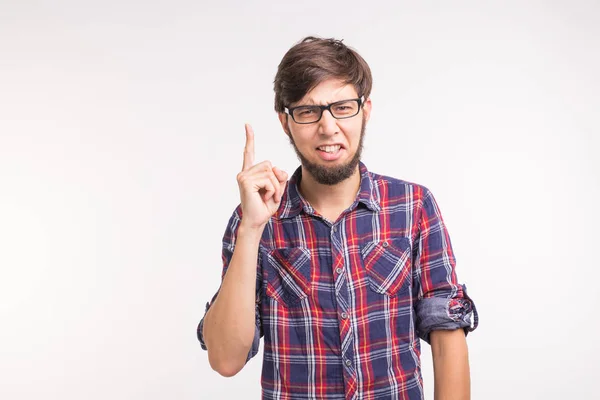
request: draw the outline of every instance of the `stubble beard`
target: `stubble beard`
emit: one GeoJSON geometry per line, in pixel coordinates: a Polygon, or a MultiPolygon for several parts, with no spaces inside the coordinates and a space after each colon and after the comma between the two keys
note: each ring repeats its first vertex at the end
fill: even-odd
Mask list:
{"type": "Polygon", "coordinates": [[[314,163],[308,160],[299,150],[290,134],[287,135],[294,150],[304,169],[314,178],[317,183],[325,185],[335,185],[351,177],[355,172],[361,158],[366,127],[366,120],[363,115],[361,128],[361,132],[357,149],[352,158],[347,163],[329,167],[314,163]]]}

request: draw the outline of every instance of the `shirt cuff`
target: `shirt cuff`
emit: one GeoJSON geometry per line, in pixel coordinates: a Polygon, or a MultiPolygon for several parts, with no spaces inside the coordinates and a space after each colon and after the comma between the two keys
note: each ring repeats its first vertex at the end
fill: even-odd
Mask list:
{"type": "Polygon", "coordinates": [[[417,327],[417,333],[420,338],[430,344],[430,332],[434,330],[451,330],[463,328],[466,334],[476,329],[478,325],[478,314],[473,301],[467,295],[465,285],[461,285],[463,289],[464,297],[458,298],[443,298],[437,297],[420,299],[416,305],[417,327]]]}
{"type": "Polygon", "coordinates": [[[256,318],[255,319],[255,332],[253,340],[252,346],[247,357],[246,362],[247,362],[257,354],[259,349],[261,334],[261,321],[259,313],[259,307],[257,304],[255,311],[256,318]]]}
{"type": "Polygon", "coordinates": [[[205,314],[203,318],[201,319],[197,328],[197,337],[203,350],[207,350],[206,344],[205,344],[203,336],[203,329],[204,319],[208,310],[211,304],[207,303],[206,302],[205,314]]]}

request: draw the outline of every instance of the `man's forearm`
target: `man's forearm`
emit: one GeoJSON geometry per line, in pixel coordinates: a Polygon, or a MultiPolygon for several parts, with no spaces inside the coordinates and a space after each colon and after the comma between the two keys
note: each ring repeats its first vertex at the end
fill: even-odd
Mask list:
{"type": "Polygon", "coordinates": [[[248,229],[242,225],[238,229],[234,252],[217,297],[206,314],[203,327],[203,336],[208,352],[209,361],[212,368],[224,376],[231,376],[236,374],[244,365],[254,337],[255,327],[256,281],[258,248],[263,229],[248,229]]]}
{"type": "Polygon", "coordinates": [[[435,382],[434,386],[435,400],[470,400],[470,373],[468,357],[468,352],[465,335],[463,329],[458,329],[451,331],[434,331],[430,333],[434,370],[434,376],[435,382]]]}

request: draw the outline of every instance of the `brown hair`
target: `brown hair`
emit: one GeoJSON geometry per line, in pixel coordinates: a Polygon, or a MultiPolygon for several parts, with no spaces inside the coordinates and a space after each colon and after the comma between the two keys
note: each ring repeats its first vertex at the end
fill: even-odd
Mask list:
{"type": "Polygon", "coordinates": [[[279,64],[274,82],[275,100],[275,111],[284,113],[284,107],[300,100],[311,90],[322,82],[332,78],[339,79],[348,84],[353,84],[359,96],[367,98],[370,94],[372,86],[372,77],[370,69],[365,60],[354,50],[343,44],[342,40],[317,38],[312,36],[308,36],[288,50],[279,64]]]}

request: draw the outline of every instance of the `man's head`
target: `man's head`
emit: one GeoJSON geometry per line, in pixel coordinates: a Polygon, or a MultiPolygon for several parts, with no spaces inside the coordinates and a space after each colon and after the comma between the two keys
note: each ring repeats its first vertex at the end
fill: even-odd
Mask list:
{"type": "Polygon", "coordinates": [[[370,116],[371,106],[370,94],[372,85],[371,73],[367,64],[360,55],[337,40],[307,37],[288,51],[279,65],[274,84],[275,96],[275,107],[282,125],[304,168],[321,184],[334,185],[350,177],[356,170],[361,154],[366,124],[370,116]],[[332,105],[326,110],[303,107],[332,105]],[[324,148],[328,145],[338,145],[341,147],[324,148]]]}

